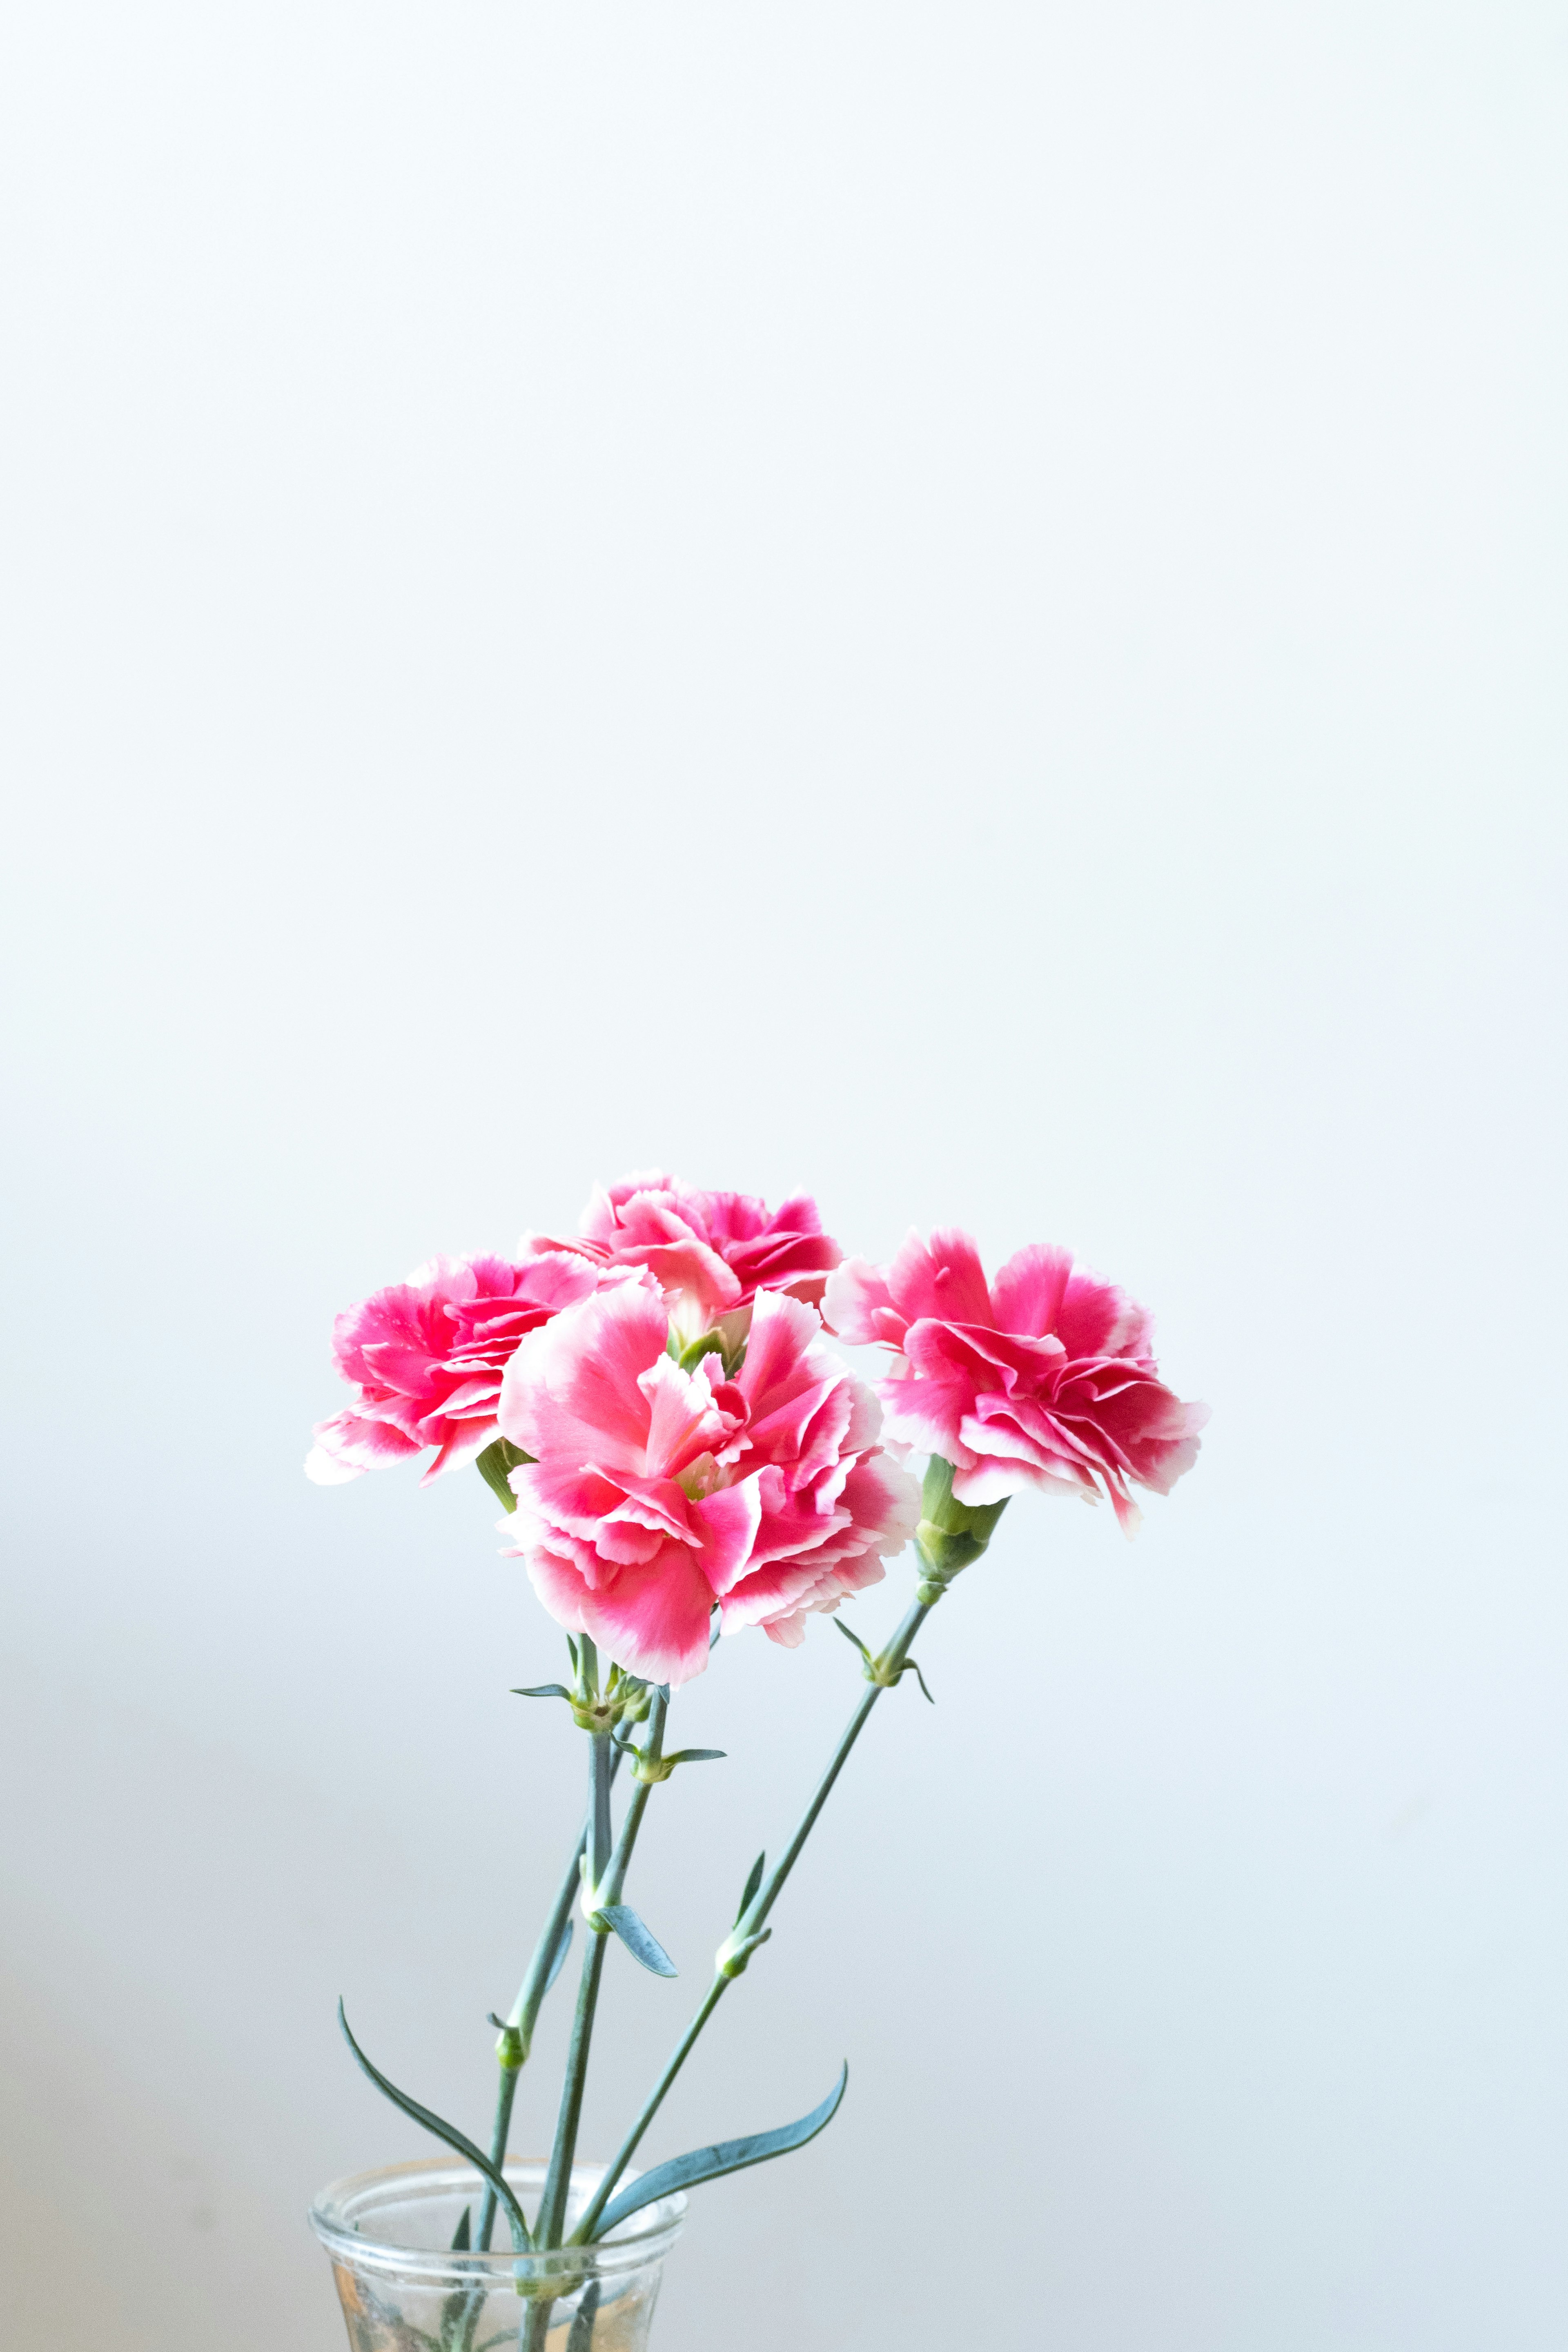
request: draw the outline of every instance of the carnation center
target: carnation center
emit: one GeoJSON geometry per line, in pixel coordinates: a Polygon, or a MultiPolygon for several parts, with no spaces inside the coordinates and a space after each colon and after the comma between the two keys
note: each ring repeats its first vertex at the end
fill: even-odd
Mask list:
{"type": "Polygon", "coordinates": [[[710,1451],[698,1456],[677,1475],[676,1481],[690,1501],[700,1501],[728,1483],[732,1474],[720,1464],[710,1451]]]}

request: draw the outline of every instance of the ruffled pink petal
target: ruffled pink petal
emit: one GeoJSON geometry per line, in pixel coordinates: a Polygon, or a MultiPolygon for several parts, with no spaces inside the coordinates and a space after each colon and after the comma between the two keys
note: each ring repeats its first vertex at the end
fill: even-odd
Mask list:
{"type": "Polygon", "coordinates": [[[1021,1249],[1000,1268],[990,1288],[995,1328],[1011,1334],[1042,1337],[1055,1332],[1058,1314],[1069,1283],[1073,1265],[1071,1251],[1051,1245],[1033,1244],[1021,1249]]]}
{"type": "Polygon", "coordinates": [[[468,1466],[497,1436],[498,1427],[493,1414],[464,1419],[451,1423],[449,1432],[423,1474],[419,1483],[427,1486],[438,1476],[453,1469],[468,1466]]]}
{"type": "Polygon", "coordinates": [[[640,1281],[599,1290],[523,1340],[507,1366],[498,1407],[499,1426],[510,1441],[532,1455],[596,1460],[605,1469],[644,1470],[650,1414],[648,1402],[638,1385],[639,1376],[664,1353],[668,1329],[667,1313],[656,1290],[640,1281]]]}
{"type": "Polygon", "coordinates": [[[952,1323],[993,1326],[994,1318],[990,1297],[977,1247],[972,1236],[957,1227],[934,1230],[928,1243],[911,1231],[889,1270],[889,1286],[896,1304],[910,1322],[927,1317],[952,1323]]]}
{"type": "Polygon", "coordinates": [[[550,1615],[567,1632],[587,1631],[583,1612],[588,1595],[582,1575],[572,1559],[541,1545],[531,1548],[527,1554],[527,1570],[536,1593],[550,1615]]]}
{"type": "Polygon", "coordinates": [[[822,1302],[823,1319],[828,1329],[849,1345],[885,1344],[900,1349],[910,1318],[895,1306],[885,1273],[863,1259],[848,1258],[827,1277],[822,1302]]]}
{"type": "Polygon", "coordinates": [[[1146,1356],[1151,1343],[1151,1318],[1124,1290],[1078,1267],[1069,1277],[1058,1313],[1057,1329],[1070,1358],[1146,1356]]]}
{"type": "Polygon", "coordinates": [[[579,1624],[623,1667],[647,1679],[679,1685],[703,1672],[708,1663],[710,1622],[714,1594],[693,1553],[682,1546],[669,1546],[645,1566],[623,1568],[611,1586],[581,1597],[579,1624]]]}
{"type": "Polygon", "coordinates": [[[422,1447],[385,1421],[365,1418],[346,1410],[317,1424],[312,1433],[317,1442],[306,1462],[306,1474],[318,1484],[343,1484],[368,1470],[418,1454],[422,1447]]]}
{"type": "Polygon", "coordinates": [[[703,1359],[695,1371],[683,1371],[662,1349],[657,1357],[638,1377],[638,1386],[648,1403],[649,1415],[645,1458],[649,1476],[674,1478],[701,1454],[721,1450],[733,1431],[734,1420],[717,1404],[703,1359]]]}
{"type": "Polygon", "coordinates": [[[744,1569],[757,1534],[762,1509],[755,1479],[748,1478],[728,1488],[717,1490],[696,1504],[691,1514],[702,1538],[697,1557],[711,1599],[727,1593],[744,1569]]]}

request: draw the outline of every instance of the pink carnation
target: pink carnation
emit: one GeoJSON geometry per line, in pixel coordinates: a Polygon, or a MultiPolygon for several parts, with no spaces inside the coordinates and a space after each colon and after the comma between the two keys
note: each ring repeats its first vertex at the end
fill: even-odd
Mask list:
{"type": "MultiPolygon", "coordinates": [[[[656,1277],[684,1335],[690,1338],[749,1306],[758,1291],[782,1291],[816,1307],[821,1299],[826,1276],[844,1255],[837,1244],[823,1233],[817,1206],[807,1194],[795,1195],[775,1211],[753,1195],[695,1189],[662,1173],[647,1172],[595,1191],[582,1219],[578,1237],[523,1236],[522,1251],[578,1252],[598,1266],[642,1266],[656,1277]]],[[[742,1337],[743,1326],[735,1325],[731,1337],[742,1337]]]]}
{"type": "Polygon", "coordinates": [[[503,1434],[536,1459],[511,1474],[519,1505],[505,1531],[521,1535],[520,1551],[543,1604],[566,1629],[585,1631],[622,1665],[650,1679],[681,1683],[704,1670],[714,1604],[726,1632],[752,1623],[791,1647],[804,1637],[805,1616],[883,1577],[883,1555],[901,1549],[919,1519],[918,1489],[877,1444],[880,1413],[872,1393],[826,1348],[816,1311],[773,1291],[758,1295],[743,1365],[730,1381],[715,1353],[683,1371],[668,1353],[668,1313],[652,1278],[632,1279],[599,1292],[527,1339],[507,1368],[499,1411],[503,1434]]]}
{"type": "Polygon", "coordinates": [[[593,1291],[603,1276],[579,1255],[538,1255],[521,1266],[494,1256],[432,1259],[401,1284],[386,1288],[336,1318],[332,1349],[340,1373],[359,1389],[353,1405],[315,1426],[317,1444],[306,1461],[307,1475],[321,1485],[347,1482],[368,1469],[437,1448],[421,1483],[475,1458],[498,1434],[496,1407],[505,1367],[522,1337],[593,1291]]]}
{"type": "Polygon", "coordinates": [[[973,1240],[959,1229],[934,1232],[928,1244],[913,1233],[889,1268],[849,1260],[831,1276],[823,1307],[829,1327],[850,1343],[883,1343],[896,1351],[890,1376],[878,1384],[890,1440],[943,1457],[954,1465],[952,1495],[965,1506],[991,1505],[1028,1486],[1097,1499],[1102,1484],[1126,1532],[1140,1519],[1128,1482],[1165,1494],[1195,1460],[1207,1407],[1181,1402],[1157,1377],[1147,1314],[1121,1289],[1075,1267],[1070,1252],[1041,1244],[1026,1247],[1009,1260],[988,1286],[973,1240]]]}

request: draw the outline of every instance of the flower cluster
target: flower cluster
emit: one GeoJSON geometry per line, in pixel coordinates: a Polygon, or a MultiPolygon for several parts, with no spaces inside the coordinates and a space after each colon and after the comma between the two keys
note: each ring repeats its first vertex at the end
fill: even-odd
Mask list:
{"type": "Polygon", "coordinates": [[[973,1241],[955,1229],[910,1238],[887,1268],[844,1257],[805,1194],[773,1211],[763,1201],[646,1173],[594,1193],[576,1236],[524,1235],[517,1258],[437,1259],[337,1319],[333,1353],[355,1401],[319,1427],[308,1473],[326,1484],[434,1448],[425,1481],[505,1440],[516,1508],[503,1526],[546,1608],[566,1628],[585,1633],[636,1675],[674,1685],[703,1670],[715,1612],[722,1633],[759,1624],[776,1643],[798,1644],[809,1617],[878,1580],[920,1523],[919,1491],[900,1458],[910,1448],[952,1465],[952,1493],[961,1506],[994,1506],[1024,1488],[1109,1496],[1124,1528],[1137,1524],[1131,1485],[1165,1493],[1195,1458],[1205,1408],[1183,1402],[1158,1378],[1144,1310],[1055,1247],[1023,1249],[987,1283],[973,1241]],[[894,1352],[875,1393],[824,1344],[827,1331],[894,1352]]]}

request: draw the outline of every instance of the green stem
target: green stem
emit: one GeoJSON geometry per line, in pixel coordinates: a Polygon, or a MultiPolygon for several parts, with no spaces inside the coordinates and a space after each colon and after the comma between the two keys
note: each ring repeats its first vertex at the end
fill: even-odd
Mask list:
{"type": "Polygon", "coordinates": [[[584,1957],[568,2053],[555,2137],[534,2234],[536,2247],[542,2251],[559,2246],[585,2086],[589,2052],[608,1935],[591,1931],[584,1957]]]}
{"type": "Polygon", "coordinates": [[[596,1886],[606,1872],[612,1846],[612,1825],[610,1800],[613,1766],[611,1736],[605,1731],[591,1734],[590,1789],[591,1838],[591,1882],[596,1886]]]}
{"type": "MultiPolygon", "coordinates": [[[[869,1668],[870,1679],[780,1860],[736,1925],[723,1948],[731,1948],[761,1929],[793,1869],[855,1743],[884,1690],[895,1684],[910,1645],[936,1600],[913,1602],[892,1638],[869,1668]]],[[[574,2232],[571,2243],[584,2244],[679,2072],[733,1977],[721,1963],[701,2002],[647,2102],[596,2188],[574,2232]]],[[[536,2242],[544,2242],[536,2229],[536,2242]]]]}
{"type": "MultiPolygon", "coordinates": [[[[585,1818],[510,2015],[498,2050],[499,2077],[490,2156],[498,2169],[504,2166],[519,2074],[531,2053],[532,2035],[549,1980],[552,1965],[574,1903],[581,1889],[581,1862],[586,1850],[591,1821],[585,1818]],[[517,2064],[509,2064],[510,2033],[521,2043],[517,2064]]],[[[487,2252],[490,2246],[498,2202],[493,2185],[486,2181],[474,2243],[477,2251],[487,2252]]],[[[612,1781],[621,1764],[623,1751],[616,1747],[609,1762],[612,1781]]]]}
{"type": "Polygon", "coordinates": [[[935,1601],[915,1601],[889,1642],[873,1663],[877,1679],[869,1682],[784,1853],[735,1929],[737,1938],[754,1933],[765,1921],[795,1864],[859,1734],[883,1691],[894,1685],[913,1642],[935,1601]]]}
{"type": "MultiPolygon", "coordinates": [[[[582,2109],[595,2010],[609,1930],[594,1927],[589,1922],[590,1943],[584,1956],[556,2132],[534,2234],[536,2246],[545,2250],[560,2246],[582,2109]]],[[[601,1824],[607,1834],[610,1763],[608,1734],[594,1734],[590,1769],[595,1829],[594,1908],[619,1900],[652,1784],[639,1780],[630,1801],[613,1854],[605,1843],[601,1853],[601,1824]]],[[[656,1690],[649,1714],[648,1748],[653,1758],[660,1754],[668,1700],[656,1690]]]]}

